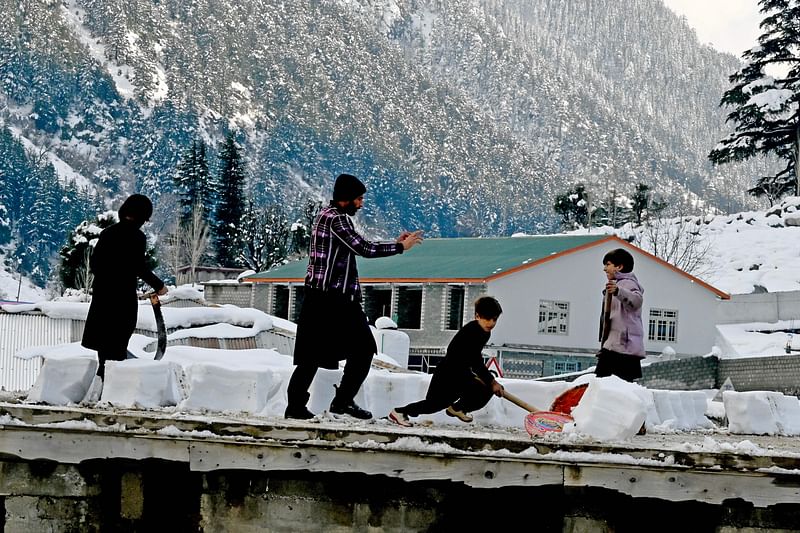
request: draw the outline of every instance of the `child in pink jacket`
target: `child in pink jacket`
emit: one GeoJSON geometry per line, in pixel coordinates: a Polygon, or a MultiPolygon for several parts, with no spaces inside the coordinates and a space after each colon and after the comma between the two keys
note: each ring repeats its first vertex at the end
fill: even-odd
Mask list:
{"type": "Polygon", "coordinates": [[[601,351],[597,354],[598,360],[595,371],[598,377],[615,375],[629,382],[642,377],[641,360],[645,357],[644,342],[644,330],[641,315],[644,291],[633,272],[634,260],[632,255],[624,249],[620,248],[608,252],[603,259],[604,271],[608,278],[604,293],[612,294],[609,331],[603,334],[601,351]]]}

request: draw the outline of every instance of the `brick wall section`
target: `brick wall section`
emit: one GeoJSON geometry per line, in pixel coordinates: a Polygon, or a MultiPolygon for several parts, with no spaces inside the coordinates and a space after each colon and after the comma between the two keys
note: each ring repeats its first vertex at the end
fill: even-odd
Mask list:
{"type": "Polygon", "coordinates": [[[233,284],[229,283],[223,284],[217,284],[209,283],[204,285],[204,298],[209,302],[219,304],[230,304],[245,308],[251,307],[253,284],[249,283],[233,284]]]}
{"type": "MultiPolygon", "coordinates": [[[[719,359],[715,356],[693,357],[653,363],[642,367],[643,377],[636,382],[650,389],[675,390],[718,389],[729,377],[735,390],[740,392],[753,391],[773,391],[794,396],[800,396],[800,355],[787,355],[785,356],[744,358],[732,359],[719,359]]],[[[539,378],[543,381],[572,381],[584,373],[574,373],[539,378]]]]}
{"type": "Polygon", "coordinates": [[[721,360],[719,366],[719,384],[723,383],[726,378],[730,378],[734,389],[738,391],[769,390],[791,395],[800,395],[800,355],[786,355],[786,356],[728,359],[721,360]]]}
{"type": "Polygon", "coordinates": [[[653,389],[682,390],[713,389],[719,387],[718,374],[718,368],[719,360],[715,356],[696,357],[653,363],[642,367],[643,377],[637,382],[646,387],[653,389]]]}

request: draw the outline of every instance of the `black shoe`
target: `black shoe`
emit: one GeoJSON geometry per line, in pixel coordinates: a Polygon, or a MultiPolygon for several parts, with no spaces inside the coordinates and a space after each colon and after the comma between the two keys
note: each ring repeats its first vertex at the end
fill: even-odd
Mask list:
{"type": "Polygon", "coordinates": [[[346,404],[342,403],[332,402],[330,406],[329,411],[334,414],[340,414],[348,415],[355,418],[362,419],[370,419],[373,417],[372,413],[360,407],[352,400],[346,404]]]}
{"type": "Polygon", "coordinates": [[[313,418],[316,416],[311,412],[304,406],[296,407],[291,406],[287,406],[285,413],[285,418],[290,419],[300,419],[304,420],[313,418]]]}

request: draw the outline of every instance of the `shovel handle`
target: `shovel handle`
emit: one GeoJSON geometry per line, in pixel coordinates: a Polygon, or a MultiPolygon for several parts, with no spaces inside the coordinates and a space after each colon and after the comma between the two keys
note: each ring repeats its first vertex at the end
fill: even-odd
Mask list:
{"type": "MultiPolygon", "coordinates": [[[[541,411],[535,407],[529,404],[520,398],[504,389],[502,391],[502,396],[506,399],[510,401],[519,407],[526,410],[531,413],[541,411]]],[[[479,382],[485,386],[488,386],[481,378],[476,375],[473,377],[479,382]]]]}
{"type": "Polygon", "coordinates": [[[502,394],[504,398],[510,401],[519,407],[528,411],[529,412],[536,412],[541,410],[524,401],[520,398],[507,391],[503,390],[502,394]]]}

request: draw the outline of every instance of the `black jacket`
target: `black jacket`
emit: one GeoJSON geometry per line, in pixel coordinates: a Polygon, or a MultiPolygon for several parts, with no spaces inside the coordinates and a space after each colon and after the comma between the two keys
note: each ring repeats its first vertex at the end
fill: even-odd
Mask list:
{"type": "Polygon", "coordinates": [[[87,348],[97,350],[125,350],[136,325],[138,312],[137,287],[137,278],[141,278],[157,291],[165,285],[146,265],[146,238],[135,222],[124,220],[102,231],[90,259],[90,268],[94,278],[92,286],[93,293],[81,344],[87,348]]]}
{"type": "Polygon", "coordinates": [[[483,362],[482,350],[490,338],[490,332],[483,331],[476,319],[462,327],[453,338],[447,348],[446,356],[442,362],[438,364],[434,372],[434,376],[447,377],[448,380],[456,383],[474,379],[473,374],[479,377],[488,386],[495,379],[483,362]]]}

